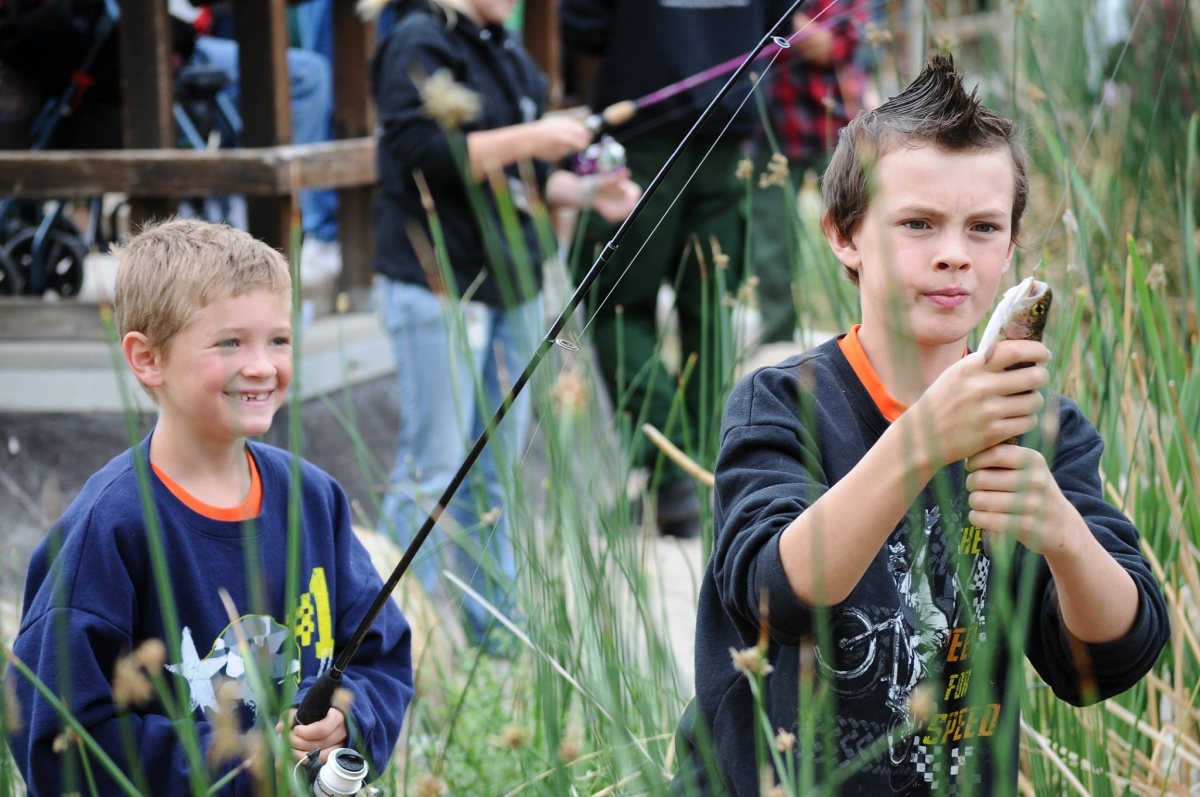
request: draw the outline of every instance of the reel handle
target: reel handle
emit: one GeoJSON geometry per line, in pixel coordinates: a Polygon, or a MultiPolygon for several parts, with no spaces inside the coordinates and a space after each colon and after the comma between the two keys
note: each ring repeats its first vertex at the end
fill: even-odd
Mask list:
{"type": "Polygon", "coordinates": [[[342,684],[342,672],[332,667],[319,677],[313,687],[308,691],[297,710],[295,717],[296,724],[307,725],[320,720],[326,716],[332,706],[333,695],[342,684]]]}

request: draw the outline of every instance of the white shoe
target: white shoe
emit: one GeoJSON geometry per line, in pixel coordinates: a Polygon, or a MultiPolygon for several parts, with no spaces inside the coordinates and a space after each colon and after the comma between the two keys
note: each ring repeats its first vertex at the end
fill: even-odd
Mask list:
{"type": "Polygon", "coordinates": [[[306,236],[302,245],[300,257],[300,279],[302,287],[320,285],[331,283],[340,273],[343,266],[339,241],[325,241],[306,236]]]}

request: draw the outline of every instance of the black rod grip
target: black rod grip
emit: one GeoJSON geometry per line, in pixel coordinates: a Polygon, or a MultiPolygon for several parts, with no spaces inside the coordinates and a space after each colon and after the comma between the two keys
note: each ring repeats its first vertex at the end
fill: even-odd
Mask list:
{"type": "Polygon", "coordinates": [[[295,721],[296,725],[307,725],[322,719],[327,715],[331,707],[334,693],[342,684],[342,671],[332,667],[319,677],[313,686],[306,694],[296,712],[295,721]]]}

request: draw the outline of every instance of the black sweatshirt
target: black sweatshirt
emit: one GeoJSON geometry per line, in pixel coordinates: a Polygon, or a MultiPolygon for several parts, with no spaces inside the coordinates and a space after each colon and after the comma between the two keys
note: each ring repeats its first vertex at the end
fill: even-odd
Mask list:
{"type": "Polygon", "coordinates": [[[802,736],[801,722],[814,707],[800,704],[798,685],[803,672],[815,679],[815,692],[830,701],[816,721],[815,743],[797,753],[819,773],[842,764],[875,743],[877,755],[838,792],[859,795],[1016,793],[1019,703],[1024,677],[1019,666],[1010,667],[1007,643],[1019,621],[1001,608],[1022,594],[1027,602],[1023,652],[1056,696],[1076,706],[1104,699],[1130,688],[1153,666],[1170,635],[1164,598],[1138,546],[1138,532],[1126,517],[1103,500],[1098,471],[1103,441],[1071,400],[1053,395],[1045,411],[1057,412],[1060,424],[1050,465],[1056,481],[1102,545],[1132,575],[1140,600],[1135,624],[1125,638],[1097,646],[1068,640],[1061,623],[1054,583],[1044,558],[1018,546],[1007,580],[980,531],[967,523],[961,462],[941,471],[879,552],[846,601],[820,613],[798,600],[784,573],[779,547],[780,533],[833,484],[848,473],[884,433],[887,422],[833,339],[811,351],[751,374],[734,389],[726,408],[715,478],[715,540],[700,593],[696,641],[696,696],[680,724],[681,769],[673,785],[677,794],[722,793],[720,787],[685,788],[703,778],[702,739],[711,735],[717,766],[733,795],[758,795],[755,709],[747,677],[732,666],[730,650],[755,647],[760,629],[760,594],[766,593],[769,609],[769,661],[775,670],[764,679],[769,726],[802,736]],[[908,723],[909,695],[917,682],[928,683],[935,701],[927,728],[908,738],[898,731],[908,723]],[[821,644],[822,626],[832,638],[821,644]]]}
{"type": "MultiPolygon", "coordinates": [[[[501,25],[481,28],[459,13],[450,24],[423,4],[411,4],[415,7],[395,25],[375,56],[372,66],[372,87],[378,115],[380,189],[375,209],[376,244],[372,269],[394,280],[429,286],[425,268],[436,270],[431,229],[413,174],[419,170],[428,185],[459,294],[492,305],[511,305],[529,300],[538,289],[543,256],[535,223],[529,213],[518,211],[520,233],[510,237],[501,224],[494,194],[486,183],[473,185],[479,204],[474,205],[467,190],[466,133],[536,121],[546,110],[547,82],[522,47],[501,25]],[[449,135],[427,114],[415,80],[433,75],[447,69],[456,83],[475,91],[482,103],[482,116],[449,135]],[[420,241],[414,249],[413,235],[420,241]]],[[[504,170],[513,191],[541,192],[550,170],[547,164],[537,164],[534,177],[537,186],[525,186],[518,164],[504,170]]]]}

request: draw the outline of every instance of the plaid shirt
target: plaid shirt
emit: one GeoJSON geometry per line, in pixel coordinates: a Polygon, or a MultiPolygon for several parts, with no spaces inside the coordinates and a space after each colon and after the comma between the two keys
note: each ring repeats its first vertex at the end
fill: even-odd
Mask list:
{"type": "Polygon", "coordinates": [[[858,112],[862,86],[861,76],[852,61],[867,15],[865,0],[822,0],[819,13],[811,14],[816,24],[830,30],[833,35],[832,64],[827,67],[815,67],[804,62],[795,47],[782,51],[771,73],[773,77],[768,96],[774,131],[780,152],[792,162],[809,163],[823,161],[836,145],[838,131],[858,112]]]}

